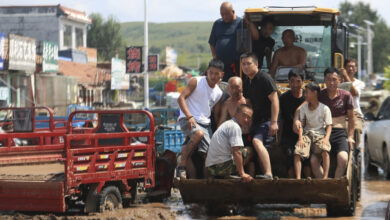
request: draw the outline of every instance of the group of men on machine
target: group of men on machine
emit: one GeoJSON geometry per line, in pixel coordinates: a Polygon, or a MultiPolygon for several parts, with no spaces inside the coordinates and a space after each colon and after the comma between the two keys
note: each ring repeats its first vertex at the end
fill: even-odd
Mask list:
{"type": "Polygon", "coordinates": [[[205,76],[193,77],[179,97],[180,115],[178,121],[182,130],[188,138],[183,145],[177,171],[179,178],[196,178],[200,176],[212,178],[224,178],[231,175],[238,175],[245,181],[251,181],[254,177],[269,179],[273,177],[269,152],[275,137],[281,137],[278,141],[283,149],[288,160],[287,165],[289,176],[301,179],[302,166],[305,177],[328,178],[330,163],[330,154],[334,154],[337,162],[334,178],[343,176],[347,167],[349,152],[355,145],[354,137],[355,121],[361,126],[361,114],[359,102],[360,91],[365,85],[353,77],[356,72],[356,60],[348,58],[345,62],[346,69],[327,68],[324,73],[326,88],[321,90],[318,84],[311,82],[304,86],[304,68],[306,60],[306,53],[304,49],[294,45],[295,35],[292,30],[284,31],[282,37],[284,47],[276,50],[271,63],[271,55],[275,41],[270,37],[274,29],[273,20],[263,19],[260,32],[247,18],[242,19],[248,26],[254,40],[253,49],[254,53],[242,53],[236,61],[236,32],[243,21],[235,15],[231,3],[223,2],[220,9],[221,18],[214,23],[210,36],[209,42],[213,58],[210,62],[205,76]],[[288,77],[290,90],[279,96],[274,78],[276,70],[282,66],[291,68],[288,77]],[[228,82],[229,98],[225,99],[218,85],[221,80],[228,82]],[[196,153],[202,161],[202,175],[198,174],[192,158],[196,153]],[[240,63],[245,76],[243,81],[236,73],[240,63]],[[269,73],[260,71],[265,56],[269,73]],[[211,129],[211,116],[217,125],[214,134],[211,129]],[[261,175],[256,175],[256,167],[260,168],[261,175]]]}

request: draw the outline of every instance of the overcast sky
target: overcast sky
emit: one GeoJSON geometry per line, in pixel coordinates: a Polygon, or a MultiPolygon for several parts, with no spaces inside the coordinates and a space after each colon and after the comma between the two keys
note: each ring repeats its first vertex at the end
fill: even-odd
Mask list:
{"type": "MultiPolygon", "coordinates": [[[[144,0],[56,0],[1,0],[0,4],[3,6],[12,5],[54,5],[59,3],[70,8],[85,11],[89,14],[93,12],[98,12],[106,16],[112,15],[121,22],[142,21],[144,17],[144,0]]],[[[223,0],[148,0],[149,22],[166,22],[189,21],[213,21],[220,17],[219,12],[219,7],[223,0]]],[[[296,1],[286,0],[231,0],[237,14],[241,16],[246,8],[252,8],[268,6],[297,6],[298,1],[299,6],[311,6],[315,3],[316,6],[323,7],[338,8],[339,4],[345,0],[320,0],[316,1],[310,0],[302,0],[296,1]]],[[[362,0],[365,2],[370,2],[372,8],[378,11],[381,16],[386,20],[387,24],[390,24],[390,14],[388,11],[390,8],[390,0],[362,0]]],[[[358,0],[348,0],[351,2],[358,2],[358,0]]]]}

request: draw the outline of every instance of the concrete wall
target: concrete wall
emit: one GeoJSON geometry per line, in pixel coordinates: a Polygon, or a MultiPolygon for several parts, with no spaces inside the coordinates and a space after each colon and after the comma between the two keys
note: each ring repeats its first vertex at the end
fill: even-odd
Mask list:
{"type": "Polygon", "coordinates": [[[59,18],[55,15],[10,15],[6,16],[4,14],[0,16],[0,31],[7,34],[11,33],[15,34],[29,37],[36,38],[38,42],[43,40],[55,42],[59,43],[59,18]]]}

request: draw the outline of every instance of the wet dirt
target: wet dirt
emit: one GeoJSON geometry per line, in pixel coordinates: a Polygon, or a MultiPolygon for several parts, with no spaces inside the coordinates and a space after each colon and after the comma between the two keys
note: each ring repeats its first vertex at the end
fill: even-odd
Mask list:
{"type": "Polygon", "coordinates": [[[248,207],[235,207],[230,210],[225,210],[224,214],[210,214],[208,210],[203,206],[194,204],[188,205],[184,205],[181,199],[178,189],[172,189],[172,196],[163,203],[150,203],[134,205],[128,208],[102,213],[95,213],[87,215],[76,212],[71,212],[63,214],[37,213],[32,213],[4,212],[0,215],[0,219],[19,220],[23,219],[40,220],[70,220],[115,219],[161,219],[165,220],[176,219],[267,219],[320,219],[329,220],[333,219],[342,220],[355,220],[359,219],[368,220],[383,220],[385,215],[387,204],[390,199],[390,185],[388,181],[384,179],[382,172],[380,170],[378,174],[374,174],[366,175],[362,184],[362,200],[357,204],[356,217],[326,218],[326,210],[324,205],[316,205],[304,206],[291,204],[289,205],[256,205],[248,207]]]}
{"type": "MultiPolygon", "coordinates": [[[[357,203],[356,215],[353,217],[327,218],[325,205],[314,205],[306,206],[290,204],[288,205],[256,205],[244,207],[231,207],[218,213],[210,213],[205,206],[195,204],[187,205],[183,204],[180,193],[177,189],[172,189],[172,196],[162,203],[150,203],[134,205],[128,208],[102,213],[95,213],[87,215],[75,210],[63,214],[41,213],[0,212],[0,219],[12,219],[19,220],[23,219],[42,220],[61,220],[65,219],[74,220],[111,219],[161,219],[165,220],[176,219],[277,219],[321,219],[328,220],[332,219],[343,220],[355,220],[359,219],[368,220],[383,220],[386,212],[387,205],[390,200],[390,182],[384,178],[383,171],[379,169],[378,173],[363,174],[362,191],[361,201],[357,203]]],[[[32,180],[47,180],[51,178],[57,178],[59,173],[63,172],[64,168],[63,164],[59,163],[50,164],[37,164],[33,166],[29,165],[0,167],[0,179],[4,179],[4,177],[21,180],[25,179],[32,180]]]]}
{"type": "Polygon", "coordinates": [[[95,213],[87,215],[82,215],[73,213],[59,214],[47,214],[25,213],[5,213],[0,216],[1,219],[10,220],[69,220],[95,220],[99,219],[120,220],[134,220],[132,219],[141,220],[152,220],[156,219],[165,220],[171,220],[176,219],[176,213],[169,208],[168,206],[161,203],[148,203],[150,204],[135,205],[129,208],[110,211],[103,213],[95,213]]]}

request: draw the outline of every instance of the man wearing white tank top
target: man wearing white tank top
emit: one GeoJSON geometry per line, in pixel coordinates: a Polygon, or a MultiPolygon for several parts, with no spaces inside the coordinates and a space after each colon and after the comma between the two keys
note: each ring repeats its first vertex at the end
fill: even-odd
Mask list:
{"type": "Polygon", "coordinates": [[[189,139],[187,144],[183,145],[181,153],[181,160],[178,166],[177,172],[179,177],[183,179],[187,178],[196,178],[196,170],[193,162],[191,158],[196,149],[204,159],[207,153],[211,137],[210,118],[213,107],[219,106],[222,95],[222,91],[217,84],[222,80],[224,66],[223,62],[217,59],[212,59],[209,64],[206,76],[194,77],[191,79],[186,87],[182,92],[178,99],[178,103],[180,107],[180,115],[178,121],[182,130],[189,139]]]}

